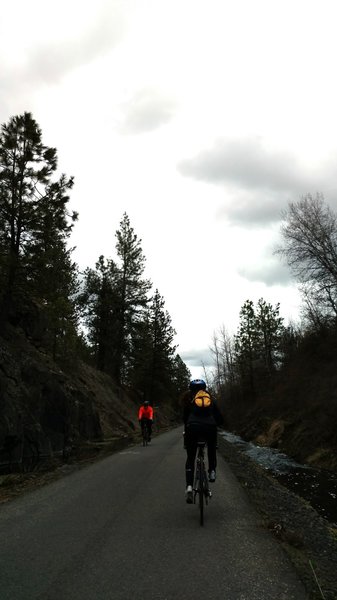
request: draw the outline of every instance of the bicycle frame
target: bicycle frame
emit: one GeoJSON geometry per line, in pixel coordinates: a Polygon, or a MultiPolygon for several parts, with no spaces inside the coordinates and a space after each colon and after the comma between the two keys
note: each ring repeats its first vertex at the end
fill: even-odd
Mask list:
{"type": "Polygon", "coordinates": [[[204,523],[204,504],[208,505],[208,501],[211,496],[211,493],[209,487],[206,469],[205,464],[205,455],[206,441],[201,440],[198,441],[194,475],[193,492],[193,502],[196,503],[197,495],[199,502],[199,507],[200,525],[202,526],[204,523]]]}

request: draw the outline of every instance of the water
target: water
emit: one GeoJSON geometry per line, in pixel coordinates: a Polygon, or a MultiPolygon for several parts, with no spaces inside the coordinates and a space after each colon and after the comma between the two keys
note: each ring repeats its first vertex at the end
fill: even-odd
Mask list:
{"type": "Polygon", "coordinates": [[[225,439],[239,448],[245,454],[265,469],[281,483],[289,489],[309,502],[318,513],[333,525],[337,527],[337,474],[321,469],[313,468],[308,465],[298,463],[283,453],[275,449],[256,445],[251,442],[246,442],[239,437],[229,432],[223,432],[222,434],[225,439]]]}

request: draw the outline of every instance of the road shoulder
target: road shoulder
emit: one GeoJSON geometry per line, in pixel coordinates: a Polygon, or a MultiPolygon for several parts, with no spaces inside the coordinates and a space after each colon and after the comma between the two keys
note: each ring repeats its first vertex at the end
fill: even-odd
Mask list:
{"type": "Polygon", "coordinates": [[[250,501],[255,507],[260,516],[262,525],[272,533],[282,546],[289,557],[312,599],[318,599],[333,600],[337,599],[337,533],[307,502],[284,487],[263,469],[257,465],[247,456],[219,435],[219,451],[246,492],[250,501]]]}

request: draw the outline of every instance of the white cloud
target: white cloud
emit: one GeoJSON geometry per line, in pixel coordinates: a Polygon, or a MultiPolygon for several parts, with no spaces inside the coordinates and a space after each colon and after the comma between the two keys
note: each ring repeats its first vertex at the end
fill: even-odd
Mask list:
{"type": "Polygon", "coordinates": [[[205,366],[205,368],[213,366],[214,362],[212,354],[210,348],[206,348],[194,350],[189,350],[185,351],[180,354],[182,360],[192,367],[196,368],[201,365],[205,366]]]}
{"type": "Polygon", "coordinates": [[[225,191],[225,200],[218,212],[218,216],[226,216],[232,223],[246,225],[266,225],[280,221],[282,211],[290,201],[295,201],[305,194],[327,191],[334,199],[337,189],[335,174],[337,160],[328,160],[317,169],[300,161],[298,157],[288,151],[271,148],[260,138],[218,139],[211,148],[200,152],[194,158],[183,160],[177,166],[182,175],[213,184],[222,186],[225,191]]]}
{"type": "Polygon", "coordinates": [[[2,65],[2,76],[1,97],[5,98],[35,91],[37,86],[45,87],[60,85],[63,78],[72,71],[89,64],[110,51],[120,43],[125,36],[127,27],[125,19],[116,2],[110,4],[101,1],[94,10],[89,5],[77,6],[76,11],[71,11],[71,2],[57,7],[56,14],[48,12],[48,19],[46,18],[45,9],[38,1],[31,6],[29,2],[26,7],[30,6],[26,17],[31,27],[24,27],[24,7],[20,6],[21,21],[16,15],[12,17],[17,27],[16,35],[8,36],[8,30],[1,29],[6,41],[0,49],[0,58],[2,65]],[[35,36],[31,28],[35,24],[35,36]]]}
{"type": "Polygon", "coordinates": [[[133,95],[121,108],[123,112],[122,121],[119,129],[122,133],[131,134],[137,134],[152,131],[169,122],[173,117],[175,105],[174,101],[159,91],[154,89],[144,88],[134,93],[133,95]]]}
{"type": "Polygon", "coordinates": [[[248,189],[258,189],[286,191],[303,188],[303,174],[297,158],[288,152],[274,151],[266,148],[260,138],[232,139],[220,139],[215,142],[212,148],[201,152],[192,159],[181,162],[179,167],[182,174],[217,184],[229,183],[248,189]]]}
{"type": "Polygon", "coordinates": [[[247,266],[238,266],[238,274],[250,281],[261,282],[265,283],[267,286],[278,285],[289,285],[295,283],[288,268],[272,259],[267,259],[256,264],[247,266]]]}

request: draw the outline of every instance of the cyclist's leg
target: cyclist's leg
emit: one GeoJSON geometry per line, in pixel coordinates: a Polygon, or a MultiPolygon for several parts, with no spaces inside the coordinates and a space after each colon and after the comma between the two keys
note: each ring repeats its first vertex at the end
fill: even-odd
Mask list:
{"type": "Polygon", "coordinates": [[[216,452],[217,436],[217,430],[215,427],[214,429],[209,431],[207,435],[207,441],[208,463],[208,469],[209,473],[213,472],[214,470],[214,474],[216,472],[217,460],[216,452]]]}
{"type": "Polygon", "coordinates": [[[185,444],[187,456],[185,466],[186,486],[192,485],[193,487],[194,467],[197,448],[197,438],[187,427],[185,435],[185,444]]]}
{"type": "Polygon", "coordinates": [[[152,423],[151,419],[148,419],[147,423],[148,425],[149,441],[151,441],[152,433],[152,423]]]}

